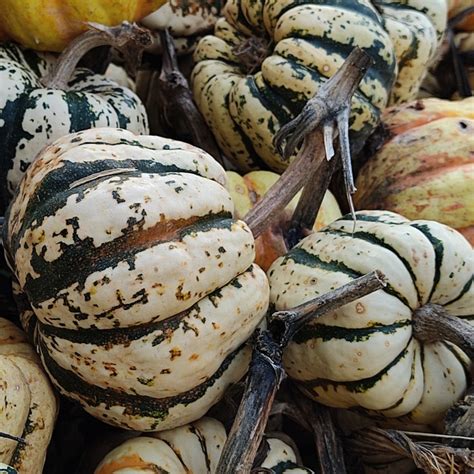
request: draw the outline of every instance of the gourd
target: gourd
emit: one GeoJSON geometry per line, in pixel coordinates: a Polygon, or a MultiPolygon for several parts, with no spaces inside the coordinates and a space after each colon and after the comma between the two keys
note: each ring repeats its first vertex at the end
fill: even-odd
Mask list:
{"type": "Polygon", "coordinates": [[[354,200],[357,207],[363,209],[385,209],[400,213],[410,219],[421,219],[436,220],[459,230],[470,242],[474,244],[474,203],[472,197],[472,184],[474,177],[474,98],[469,98],[456,102],[441,100],[432,98],[402,105],[386,110],[383,116],[383,121],[388,133],[388,138],[380,149],[368,161],[360,171],[357,180],[358,191],[354,200]]]}
{"type": "Polygon", "coordinates": [[[164,4],[166,0],[113,0],[90,0],[86,2],[82,0],[63,0],[59,3],[52,0],[3,0],[0,12],[0,39],[10,39],[26,47],[41,51],[60,52],[76,37],[87,30],[87,22],[93,22],[110,26],[114,26],[126,21],[136,21],[144,17],[164,4]]]}
{"type": "Polygon", "coordinates": [[[474,264],[472,248],[460,233],[440,223],[424,220],[411,221],[395,213],[387,211],[361,211],[356,213],[356,224],[350,216],[342,217],[324,229],[305,238],[286,255],[276,260],[268,272],[271,289],[270,300],[277,310],[291,308],[376,269],[383,271],[387,280],[386,287],[346,305],[302,328],[287,347],[283,359],[286,370],[305,394],[323,404],[340,408],[360,407],[386,417],[405,417],[413,423],[430,424],[439,421],[446,410],[460,398],[467,387],[470,361],[466,354],[451,341],[465,341],[472,355],[472,330],[464,339],[456,329],[464,316],[469,321],[474,302],[474,292],[472,284],[474,264]]]}
{"type": "Polygon", "coordinates": [[[12,467],[2,463],[0,463],[0,474],[17,474],[17,471],[12,467]]]}
{"type": "Polygon", "coordinates": [[[0,426],[2,431],[12,436],[21,437],[25,440],[26,444],[21,444],[15,441],[0,437],[0,464],[5,470],[0,467],[0,472],[13,473],[17,470],[22,474],[40,474],[45,461],[47,447],[51,438],[57,413],[57,403],[56,398],[48,379],[34,350],[27,342],[25,334],[12,323],[0,317],[0,426]],[[11,471],[1,462],[10,466],[11,471]]]}
{"type": "MultiPolygon", "coordinates": [[[[468,8],[473,6],[472,0],[447,0],[448,6],[448,14],[449,20],[455,16],[468,8]]],[[[474,13],[471,13],[462,21],[456,25],[456,29],[467,31],[474,31],[474,13]]]]}
{"type": "Polygon", "coordinates": [[[251,349],[244,344],[267,312],[269,289],[265,273],[253,263],[255,254],[253,236],[246,224],[233,218],[234,204],[225,186],[227,177],[221,166],[204,151],[187,144],[159,137],[141,136],[120,129],[98,128],[72,134],[58,140],[44,150],[27,171],[7,215],[4,238],[8,261],[15,274],[19,292],[30,304],[35,319],[37,346],[48,374],[61,393],[78,402],[91,414],[110,424],[141,431],[159,431],[175,427],[200,418],[221,396],[228,385],[239,380],[247,371],[251,349]]]}
{"type": "Polygon", "coordinates": [[[55,140],[69,133],[93,127],[120,127],[139,133],[147,133],[148,129],[146,111],[140,100],[132,91],[86,69],[74,67],[80,58],[93,44],[85,44],[85,48],[74,49],[66,60],[68,65],[67,69],[60,71],[60,76],[51,76],[58,66],[52,55],[37,54],[11,43],[0,46],[0,81],[2,85],[0,93],[0,141],[2,145],[2,156],[0,160],[0,215],[2,215],[27,168],[41,149],[55,140]]]}
{"type": "MultiPolygon", "coordinates": [[[[236,214],[239,218],[243,218],[277,181],[280,175],[267,171],[254,171],[242,176],[232,171],[227,171],[228,187],[230,193],[235,204],[236,214]]],[[[292,215],[300,197],[299,192],[282,213],[278,222],[255,240],[256,250],[256,257],[255,262],[266,271],[277,257],[285,253],[287,249],[283,239],[282,232],[292,215]]],[[[318,230],[342,215],[338,204],[332,193],[328,191],[324,198],[315,221],[314,230],[318,230]]]]}
{"type": "MultiPolygon", "coordinates": [[[[128,440],[107,454],[97,467],[93,474],[112,474],[128,470],[135,473],[146,472],[169,472],[175,474],[211,474],[215,472],[226,438],[225,428],[220,422],[212,418],[202,418],[196,422],[171,430],[158,433],[151,436],[142,436],[128,440]]],[[[269,438],[265,440],[269,449],[260,467],[271,469],[279,473],[312,473],[312,470],[298,466],[296,462],[296,457],[292,448],[278,438],[269,438]]]]}
{"type": "Polygon", "coordinates": [[[336,1],[304,0],[304,2],[267,0],[258,2],[230,0],[224,10],[224,18],[218,20],[213,36],[207,36],[200,41],[194,54],[196,64],[192,78],[195,100],[224,153],[242,171],[258,168],[269,168],[280,173],[289,163],[279,155],[272,142],[276,132],[298,114],[306,102],[337,69],[355,46],[363,48],[371,55],[374,61],[353,97],[351,121],[352,143],[354,149],[359,149],[378,121],[380,112],[390,100],[394,103],[414,99],[428,64],[434,55],[446,26],[446,0],[405,2],[352,0],[336,1]]]}

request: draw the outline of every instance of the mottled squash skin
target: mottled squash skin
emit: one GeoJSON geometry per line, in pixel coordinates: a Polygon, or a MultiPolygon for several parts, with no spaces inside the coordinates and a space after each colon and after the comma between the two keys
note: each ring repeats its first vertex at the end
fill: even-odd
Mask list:
{"type": "Polygon", "coordinates": [[[360,209],[385,209],[400,213],[411,219],[425,219],[438,221],[457,229],[474,245],[474,97],[454,102],[432,98],[406,104],[386,110],[382,118],[390,137],[378,152],[372,156],[360,171],[357,180],[357,192],[354,199],[356,206],[360,209]]]}
{"type": "Polygon", "coordinates": [[[33,348],[27,341],[26,335],[11,322],[0,317],[0,429],[8,434],[24,438],[27,444],[19,444],[13,441],[0,437],[0,472],[6,474],[14,473],[16,468],[19,474],[41,474],[46,456],[46,451],[52,435],[57,414],[58,404],[50,383],[33,348]],[[6,470],[2,472],[2,462],[10,466],[11,472],[3,465],[6,470]]]}
{"type": "Polygon", "coordinates": [[[165,0],[2,0],[0,12],[0,39],[10,39],[26,47],[42,51],[61,52],[72,39],[87,30],[87,22],[94,22],[109,26],[114,26],[126,21],[137,21],[158,8],[165,3],[165,0]]]}
{"type": "Polygon", "coordinates": [[[358,407],[388,418],[396,418],[421,425],[438,423],[450,407],[464,394],[469,382],[470,358],[456,346],[445,340],[429,343],[419,340],[413,328],[415,310],[429,304],[441,305],[451,315],[470,320],[474,303],[474,287],[473,283],[474,257],[472,247],[460,233],[440,223],[421,219],[412,221],[390,211],[358,211],[356,225],[350,215],[342,217],[320,231],[309,235],[285,255],[276,260],[268,272],[271,289],[270,300],[277,310],[286,310],[325,293],[376,269],[385,272],[387,286],[325,315],[300,330],[285,350],[283,360],[287,372],[308,396],[323,404],[343,408],[358,407]]]}
{"type": "Polygon", "coordinates": [[[191,145],[159,137],[135,135],[128,131],[110,128],[99,128],[68,135],[46,148],[29,168],[9,209],[4,239],[9,262],[14,271],[18,295],[32,306],[29,311],[25,304],[23,323],[30,330],[36,323],[36,341],[43,363],[53,382],[64,395],[80,402],[88,412],[108,423],[138,431],[160,431],[176,427],[201,417],[220,399],[228,385],[238,381],[247,371],[251,350],[245,343],[266,315],[270,288],[265,274],[254,262],[254,237],[244,222],[234,218],[234,204],[227,190],[225,171],[210,155],[191,145]]]}

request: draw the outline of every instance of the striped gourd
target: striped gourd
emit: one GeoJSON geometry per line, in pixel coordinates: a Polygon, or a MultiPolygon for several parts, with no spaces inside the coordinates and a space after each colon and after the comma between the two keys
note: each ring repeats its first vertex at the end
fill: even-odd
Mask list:
{"type": "MultiPolygon", "coordinates": [[[[217,420],[210,418],[203,418],[194,423],[150,436],[142,436],[128,440],[107,454],[97,467],[93,474],[111,474],[125,472],[141,473],[156,472],[163,472],[177,474],[211,474],[215,473],[227,436],[223,425],[217,420]]],[[[266,438],[266,451],[264,458],[259,467],[267,468],[278,474],[294,474],[313,473],[313,471],[297,465],[296,456],[292,448],[278,438],[266,438]]]]}
{"type": "Polygon", "coordinates": [[[377,291],[322,317],[298,332],[284,354],[284,363],[289,375],[298,382],[305,393],[323,404],[345,408],[358,406],[392,418],[407,415],[415,424],[436,422],[463,393],[467,386],[469,359],[459,348],[445,341],[424,344],[414,336],[413,321],[419,309],[434,304],[441,305],[453,316],[472,318],[474,291],[472,284],[474,264],[471,246],[458,232],[440,223],[424,220],[410,221],[397,214],[386,211],[362,211],[357,213],[357,223],[345,216],[321,231],[310,235],[288,253],[273,264],[268,273],[271,287],[271,301],[278,310],[289,308],[336,288],[372,270],[379,269],[385,273],[388,283],[385,289],[377,291]]]}
{"type": "Polygon", "coordinates": [[[474,197],[472,188],[474,180],[474,97],[455,102],[431,98],[401,105],[385,110],[382,119],[388,133],[388,139],[360,170],[357,180],[356,207],[364,209],[385,209],[400,213],[411,219],[425,219],[438,221],[457,229],[472,243],[474,243],[474,197]]]}
{"type": "Polygon", "coordinates": [[[0,317],[0,431],[13,436],[22,437],[27,443],[21,444],[0,436],[0,472],[12,473],[17,471],[2,471],[2,462],[18,470],[19,474],[41,474],[45,460],[47,448],[52,435],[56,417],[57,405],[56,398],[38,357],[33,348],[28,344],[25,334],[12,323],[0,317]]]}
{"type": "Polygon", "coordinates": [[[94,74],[86,69],[77,69],[71,79],[67,90],[45,88],[42,82],[51,71],[54,63],[54,56],[35,53],[12,44],[0,45],[0,138],[2,149],[2,155],[0,159],[0,215],[12,197],[26,169],[43,147],[66,134],[94,127],[121,127],[137,133],[147,133],[148,127],[145,109],[138,97],[131,91],[99,75],[94,74]]]}
{"type": "Polygon", "coordinates": [[[137,136],[125,130],[104,128],[79,132],[62,138],[43,151],[28,171],[10,208],[5,231],[6,250],[21,292],[25,294],[38,321],[36,329],[37,344],[45,367],[54,383],[64,395],[80,402],[89,413],[111,424],[142,431],[158,431],[178,426],[201,417],[221,396],[228,385],[239,380],[247,370],[251,350],[244,343],[265,315],[269,294],[268,281],[263,271],[254,264],[254,238],[245,223],[233,218],[233,201],[225,188],[226,176],[221,166],[202,150],[180,142],[153,136],[137,136]]]}
{"type": "Polygon", "coordinates": [[[444,31],[446,20],[446,0],[369,1],[365,0],[229,0],[224,10],[225,18],[218,20],[213,36],[207,36],[200,41],[194,55],[197,63],[193,72],[193,88],[195,100],[223,151],[243,171],[266,166],[276,171],[282,171],[289,164],[279,154],[271,142],[279,128],[297,115],[309,98],[315,95],[322,83],[332,76],[355,46],[365,49],[372,57],[374,62],[353,97],[351,127],[354,148],[358,148],[379,120],[380,110],[386,106],[390,98],[396,102],[410,99],[415,96],[428,63],[433,56],[444,31]]]}

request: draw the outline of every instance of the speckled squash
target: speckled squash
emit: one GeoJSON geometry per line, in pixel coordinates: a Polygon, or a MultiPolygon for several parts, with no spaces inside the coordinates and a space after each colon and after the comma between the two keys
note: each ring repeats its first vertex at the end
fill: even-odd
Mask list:
{"type": "MultiPolygon", "coordinates": [[[[227,171],[228,188],[234,202],[237,216],[242,219],[250,210],[266,193],[275,183],[279,178],[278,174],[267,171],[254,171],[242,176],[232,171],[227,171]]],[[[295,209],[301,194],[299,192],[282,213],[281,218],[271,227],[255,240],[256,250],[256,257],[255,262],[266,271],[276,258],[286,253],[286,247],[283,241],[281,232],[282,228],[290,219],[295,209]]],[[[328,191],[324,197],[314,225],[314,230],[316,231],[329,224],[342,215],[338,204],[332,193],[328,191]]]]}
{"type": "MultiPolygon", "coordinates": [[[[133,438],[125,442],[107,454],[97,467],[93,474],[118,474],[124,472],[134,473],[163,472],[175,474],[214,474],[216,470],[227,436],[223,425],[217,420],[210,418],[203,418],[197,422],[150,436],[133,438]]],[[[314,473],[309,469],[297,466],[295,453],[291,447],[279,439],[275,438],[266,438],[268,451],[260,467],[270,469],[279,474],[293,474],[314,473]]]]}
{"type": "Polygon", "coordinates": [[[51,438],[57,413],[57,404],[55,395],[39,359],[32,346],[27,342],[25,334],[12,323],[0,317],[0,430],[8,434],[24,438],[27,444],[19,444],[15,441],[0,437],[0,472],[13,473],[18,470],[19,474],[41,474],[46,456],[46,451],[51,438]],[[2,471],[2,462],[11,467],[11,472],[3,464],[5,471],[2,471]]]}
{"type": "Polygon", "coordinates": [[[148,126],[145,108],[139,99],[132,91],[86,69],[77,69],[71,79],[67,90],[46,89],[41,81],[51,70],[54,61],[52,55],[41,55],[10,44],[0,46],[0,134],[2,149],[0,160],[0,216],[4,210],[17,187],[26,169],[43,147],[66,134],[94,127],[121,127],[137,133],[148,133],[148,126]]]}
{"type": "Polygon", "coordinates": [[[470,360],[459,348],[446,341],[424,344],[413,336],[412,319],[415,310],[430,303],[441,305],[453,316],[471,318],[474,305],[474,289],[472,284],[474,265],[472,248],[460,233],[440,223],[424,220],[411,221],[397,214],[386,211],[362,211],[357,213],[357,224],[348,216],[339,219],[321,231],[308,236],[285,256],[277,259],[268,272],[271,289],[271,301],[277,310],[288,309],[327,292],[376,269],[383,271],[387,278],[386,287],[326,315],[299,331],[284,353],[284,364],[287,372],[307,395],[326,405],[343,408],[360,407],[388,417],[404,417],[414,423],[429,424],[439,421],[446,411],[462,396],[468,385],[470,360]]]}
{"type": "Polygon", "coordinates": [[[45,149],[29,169],[9,210],[4,239],[9,263],[13,267],[20,291],[25,295],[37,320],[36,336],[43,363],[53,382],[64,395],[80,402],[89,413],[111,424],[142,431],[158,431],[172,428],[200,418],[221,396],[228,385],[239,380],[247,370],[251,349],[244,344],[266,313],[269,294],[268,282],[264,272],[253,263],[255,255],[253,236],[246,224],[233,218],[234,206],[227,189],[225,172],[215,160],[200,149],[180,142],[153,136],[137,136],[125,130],[104,128],[85,131],[66,136],[45,149]]]}
{"type": "Polygon", "coordinates": [[[354,200],[357,207],[361,209],[385,209],[400,213],[411,219],[421,219],[436,220],[459,230],[474,245],[474,197],[473,193],[474,173],[474,97],[455,102],[431,98],[385,110],[383,121],[390,135],[382,148],[366,163],[359,173],[357,180],[357,192],[354,200]]]}
{"type": "Polygon", "coordinates": [[[229,0],[224,10],[224,18],[218,20],[213,36],[207,36],[201,40],[194,54],[196,63],[192,78],[195,100],[224,153],[243,171],[258,168],[267,168],[280,172],[289,164],[279,154],[272,143],[275,132],[299,113],[308,99],[313,96],[327,79],[332,76],[355,46],[365,49],[374,61],[353,97],[351,122],[352,144],[357,150],[379,120],[380,111],[391,100],[396,102],[408,100],[415,97],[428,63],[434,55],[446,25],[446,0],[369,1],[363,0],[324,1],[320,0],[229,0]]]}
{"type": "Polygon", "coordinates": [[[166,0],[63,0],[59,1],[51,0],[2,0],[0,12],[0,39],[11,39],[29,48],[43,51],[60,52],[67,46],[70,41],[87,29],[87,22],[93,22],[110,26],[114,26],[126,21],[137,21],[155,10],[164,4],[166,0]]]}

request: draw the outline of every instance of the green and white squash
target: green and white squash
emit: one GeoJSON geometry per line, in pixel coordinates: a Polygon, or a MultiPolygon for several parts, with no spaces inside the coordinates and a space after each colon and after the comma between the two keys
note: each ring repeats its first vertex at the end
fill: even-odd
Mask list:
{"type": "Polygon", "coordinates": [[[18,474],[16,470],[16,469],[3,463],[0,463],[0,474],[18,474]]]}
{"type": "Polygon", "coordinates": [[[0,472],[2,472],[1,463],[5,463],[13,470],[4,472],[12,473],[17,471],[21,474],[41,474],[46,457],[46,453],[53,431],[57,413],[57,400],[50,383],[32,346],[27,342],[25,333],[5,318],[0,318],[0,430],[10,435],[23,438],[27,443],[21,444],[16,441],[0,436],[0,472]]]}
{"type": "Polygon", "coordinates": [[[207,36],[200,41],[194,54],[196,65],[193,72],[193,89],[196,102],[224,153],[243,171],[265,166],[280,173],[289,164],[279,154],[271,142],[276,132],[299,113],[308,99],[314,96],[320,87],[342,64],[352,49],[357,46],[366,50],[374,61],[353,97],[351,123],[353,146],[358,149],[378,122],[380,111],[390,102],[407,101],[415,96],[428,64],[433,57],[441,39],[446,25],[446,0],[369,1],[365,0],[229,0],[224,9],[224,18],[218,20],[213,36],[207,36]]]}
{"type": "MultiPolygon", "coordinates": [[[[176,474],[211,474],[215,473],[227,437],[224,426],[218,421],[212,418],[202,418],[196,422],[171,430],[158,433],[152,436],[142,436],[128,440],[107,454],[94,471],[94,474],[116,474],[124,472],[142,473],[155,472],[164,472],[176,474]]],[[[267,451],[260,467],[266,468],[280,474],[288,473],[294,474],[313,473],[313,471],[297,465],[295,452],[289,445],[276,438],[265,438],[267,451]]]]}
{"type": "Polygon", "coordinates": [[[143,105],[137,96],[127,88],[119,86],[114,82],[83,68],[76,69],[68,84],[67,90],[51,89],[43,85],[46,76],[51,73],[55,60],[54,56],[36,53],[13,44],[2,44],[0,48],[0,139],[2,146],[2,156],[0,160],[0,214],[2,214],[28,167],[42,148],[59,138],[70,133],[94,127],[121,127],[140,134],[148,132],[147,116],[143,105]]]}
{"type": "Polygon", "coordinates": [[[159,137],[135,135],[123,129],[90,129],[66,136],[45,149],[28,170],[8,213],[4,240],[9,263],[13,269],[20,291],[29,302],[38,321],[36,329],[37,344],[45,367],[54,383],[64,395],[80,402],[89,413],[111,424],[142,431],[157,431],[172,428],[200,418],[221,396],[228,385],[239,380],[247,371],[251,350],[244,343],[264,317],[268,306],[269,288],[265,273],[253,263],[255,255],[253,236],[246,224],[233,218],[234,205],[227,189],[225,171],[210,155],[191,145],[159,137]]]}
{"type": "Polygon", "coordinates": [[[442,224],[432,221],[410,221],[397,214],[386,211],[362,211],[357,213],[356,227],[350,216],[342,217],[324,229],[305,238],[285,256],[277,259],[268,272],[271,288],[271,300],[277,311],[290,308],[323,294],[375,269],[383,270],[388,283],[385,289],[377,291],[320,318],[298,332],[284,353],[284,365],[288,373],[309,396],[326,405],[345,408],[358,407],[375,411],[387,417],[401,417],[407,415],[407,420],[421,424],[435,423],[460,398],[468,385],[469,359],[460,349],[447,341],[424,343],[414,333],[413,325],[418,309],[440,304],[451,315],[472,320],[474,304],[474,289],[472,284],[474,265],[472,248],[460,233],[442,224]]]}

